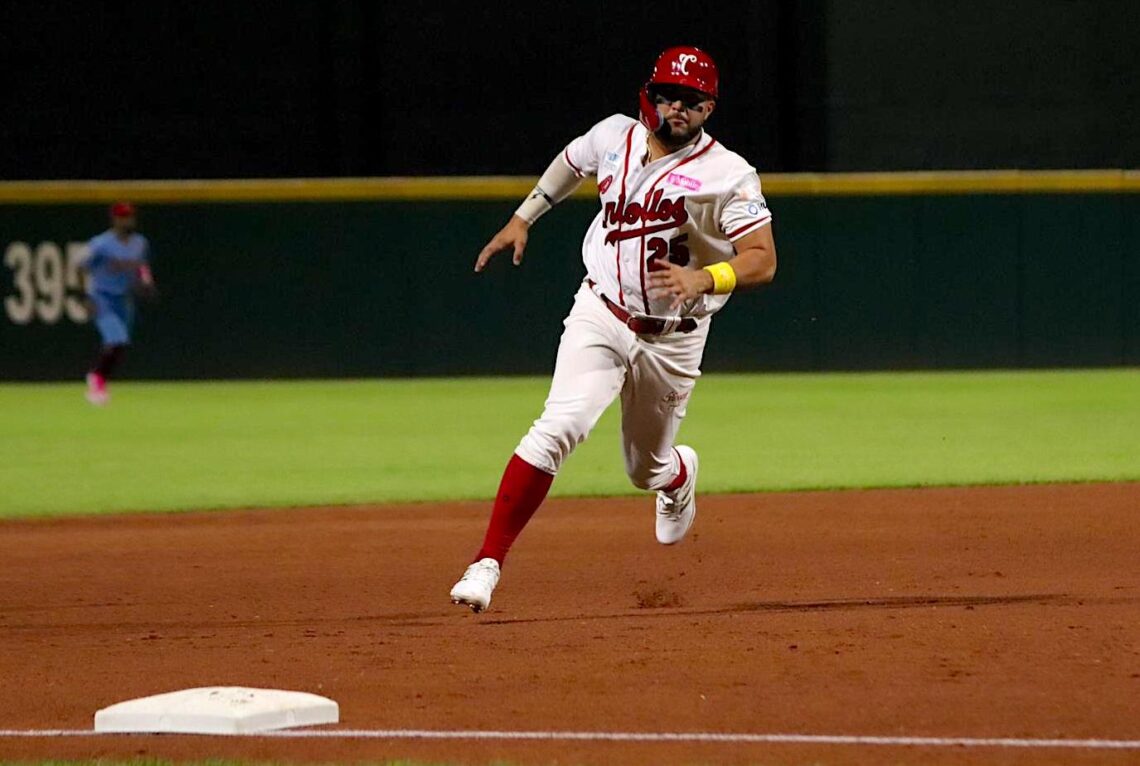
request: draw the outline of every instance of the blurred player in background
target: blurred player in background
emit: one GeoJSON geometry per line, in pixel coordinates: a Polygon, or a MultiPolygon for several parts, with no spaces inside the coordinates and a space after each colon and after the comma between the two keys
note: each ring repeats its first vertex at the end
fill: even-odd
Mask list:
{"type": "Polygon", "coordinates": [[[137,292],[150,295],[154,289],[154,281],[148,264],[149,246],[147,239],[136,231],[137,222],[135,206],[128,202],[117,202],[110,208],[111,228],[89,240],[89,253],[81,265],[89,275],[88,288],[92,318],[101,336],[102,344],[98,357],[87,375],[87,399],[93,404],[103,406],[109,399],[107,383],[121,362],[129,341],[135,311],[134,296],[137,292]]]}

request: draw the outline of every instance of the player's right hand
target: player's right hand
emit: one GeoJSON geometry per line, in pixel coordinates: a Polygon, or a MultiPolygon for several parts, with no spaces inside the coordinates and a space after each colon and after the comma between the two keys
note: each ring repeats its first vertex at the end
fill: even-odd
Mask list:
{"type": "Polygon", "coordinates": [[[488,243],[480,252],[475,263],[474,272],[481,272],[493,256],[505,250],[513,250],[513,262],[516,267],[521,264],[525,247],[528,239],[529,223],[513,214],[509,221],[488,243]]]}

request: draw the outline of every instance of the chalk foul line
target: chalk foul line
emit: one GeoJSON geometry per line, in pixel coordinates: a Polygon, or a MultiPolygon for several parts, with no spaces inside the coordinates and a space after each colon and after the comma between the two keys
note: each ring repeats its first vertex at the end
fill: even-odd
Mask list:
{"type": "MultiPolygon", "coordinates": [[[[226,735],[241,738],[315,739],[380,739],[509,741],[513,740],[674,743],[787,744],[954,748],[1011,748],[1044,749],[1057,748],[1103,750],[1140,750],[1140,740],[1091,739],[1003,738],[841,735],[772,733],[662,732],[445,730],[385,729],[294,729],[248,734],[226,735]]],[[[107,734],[84,729],[0,729],[0,738],[43,738],[121,736],[133,735],[107,734]]]]}

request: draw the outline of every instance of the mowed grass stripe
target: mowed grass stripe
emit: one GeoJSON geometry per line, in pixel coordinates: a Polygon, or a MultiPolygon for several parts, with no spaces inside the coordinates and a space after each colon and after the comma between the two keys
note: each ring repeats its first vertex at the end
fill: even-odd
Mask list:
{"type": "MultiPolygon", "coordinates": [[[[479,498],[493,497],[504,462],[543,405],[547,378],[266,382],[124,383],[114,385],[112,404],[104,410],[90,407],[77,384],[0,384],[0,464],[3,475],[0,513],[2,517],[479,498]]],[[[930,373],[708,375],[699,382],[680,436],[701,452],[701,487],[704,492],[1140,479],[1140,369],[1086,371],[930,373]]],[[[622,470],[617,407],[610,408],[591,437],[565,465],[553,488],[556,495],[633,494],[622,470]]]]}

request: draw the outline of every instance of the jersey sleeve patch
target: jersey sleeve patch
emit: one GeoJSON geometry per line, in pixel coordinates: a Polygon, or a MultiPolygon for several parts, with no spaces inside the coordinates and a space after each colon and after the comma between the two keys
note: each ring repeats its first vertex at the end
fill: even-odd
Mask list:
{"type": "Polygon", "coordinates": [[[735,185],[727,202],[723,207],[720,218],[720,227],[730,241],[738,239],[768,223],[773,219],[762,192],[758,175],[754,172],[750,172],[735,185]]]}

